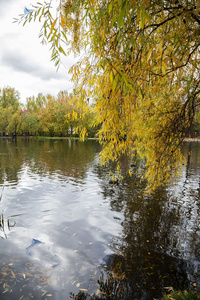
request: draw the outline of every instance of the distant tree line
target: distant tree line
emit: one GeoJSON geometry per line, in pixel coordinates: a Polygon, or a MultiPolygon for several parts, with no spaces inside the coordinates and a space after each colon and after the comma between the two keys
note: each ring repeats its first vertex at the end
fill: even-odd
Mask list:
{"type": "MultiPolygon", "coordinates": [[[[94,137],[98,135],[98,130],[102,125],[97,122],[93,106],[89,104],[87,100],[80,105],[80,100],[72,93],[70,94],[66,91],[60,91],[56,98],[49,94],[45,96],[40,92],[36,97],[32,96],[26,99],[26,103],[24,104],[20,103],[20,93],[14,88],[8,86],[0,89],[0,135],[3,136],[34,136],[38,135],[43,136],[47,135],[52,137],[56,136],[60,137],[69,136],[82,136],[94,137]]],[[[188,136],[193,136],[200,135],[200,111],[198,107],[196,107],[195,117],[191,127],[188,131],[188,136]]]]}
{"type": "Polygon", "coordinates": [[[5,87],[0,90],[0,132],[1,136],[15,136],[20,135],[24,136],[39,135],[60,136],[58,137],[67,136],[85,136],[94,137],[97,131],[97,127],[95,121],[95,117],[92,106],[86,101],[81,104],[73,94],[68,94],[67,91],[60,91],[56,98],[49,94],[45,96],[40,93],[38,95],[27,98],[25,104],[20,104],[20,93],[11,87],[5,87]]]}

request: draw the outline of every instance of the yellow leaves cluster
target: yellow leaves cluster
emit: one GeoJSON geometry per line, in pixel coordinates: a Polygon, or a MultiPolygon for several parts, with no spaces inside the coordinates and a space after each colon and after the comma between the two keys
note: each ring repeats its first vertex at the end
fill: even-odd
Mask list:
{"type": "Polygon", "coordinates": [[[110,1],[108,8],[112,23],[108,19],[108,15],[102,16],[100,20],[104,20],[106,25],[102,21],[98,37],[93,34],[99,47],[94,49],[97,61],[95,67],[91,68],[88,78],[84,78],[84,83],[93,88],[92,96],[95,100],[95,109],[99,123],[103,125],[99,132],[99,137],[104,147],[101,154],[102,161],[117,161],[123,154],[131,154],[136,149],[139,155],[147,160],[147,170],[146,174],[150,187],[154,189],[157,185],[162,185],[170,179],[172,169],[176,169],[180,166],[181,156],[179,146],[184,130],[188,125],[188,121],[183,112],[183,100],[186,94],[182,78],[189,72],[189,68],[185,71],[178,69],[186,63],[193,47],[186,38],[187,29],[181,20],[179,24],[177,19],[164,23],[166,16],[164,12],[157,15],[153,21],[150,17],[149,1],[135,1],[136,14],[134,27],[129,23],[128,18],[134,19],[132,13],[127,13],[128,5],[124,10],[123,18],[115,5],[117,1],[110,1]],[[125,20],[125,13],[127,20],[127,26],[130,33],[123,45],[117,45],[125,20]],[[112,20],[114,12],[119,15],[115,19],[120,27],[119,31],[105,27],[116,23],[112,20]],[[159,27],[155,30],[156,34],[151,34],[157,26],[150,28],[151,20],[154,24],[163,22],[164,25],[159,27]],[[177,30],[181,25],[183,29],[183,36],[186,40],[183,42],[177,30]],[[128,39],[133,39],[133,43],[129,44],[128,39]],[[146,29],[147,35],[144,35],[144,29],[150,27],[146,29]],[[106,47],[103,45],[106,40],[106,47]]]}

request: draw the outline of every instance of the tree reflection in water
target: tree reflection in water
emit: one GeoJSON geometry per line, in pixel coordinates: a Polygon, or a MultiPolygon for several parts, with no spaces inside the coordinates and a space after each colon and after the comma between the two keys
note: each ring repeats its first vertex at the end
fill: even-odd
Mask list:
{"type": "Polygon", "coordinates": [[[97,142],[94,146],[88,148],[88,144],[74,140],[75,141],[67,140],[60,140],[57,142],[56,140],[36,141],[32,139],[21,139],[13,141],[8,139],[2,139],[1,143],[0,160],[1,164],[0,173],[0,184],[4,184],[9,181],[9,185],[16,185],[19,183],[22,170],[27,166],[33,174],[37,174],[41,176],[54,176],[57,172],[63,182],[67,178],[81,179],[85,177],[89,164],[93,161],[97,151],[100,147],[97,142]]]}
{"type": "MultiPolygon", "coordinates": [[[[124,166],[124,173],[125,181],[114,187],[108,185],[102,184],[102,189],[105,200],[109,198],[111,209],[116,212],[123,213],[124,218],[121,222],[123,234],[119,239],[115,239],[113,243],[113,250],[124,257],[124,278],[116,281],[115,275],[109,273],[109,276],[113,277],[113,287],[109,289],[110,294],[106,292],[106,287],[109,281],[104,280],[101,284],[99,289],[105,294],[105,299],[158,299],[166,292],[169,287],[180,290],[188,288],[200,290],[200,280],[199,271],[200,267],[199,254],[199,242],[198,235],[194,236],[194,232],[199,235],[199,220],[197,210],[200,202],[198,192],[194,190],[193,186],[195,182],[191,176],[191,163],[199,162],[198,150],[195,145],[192,145],[193,151],[191,155],[191,145],[185,145],[184,151],[186,162],[178,186],[166,186],[156,190],[151,196],[145,193],[145,183],[136,173],[130,179],[126,174],[127,167],[131,164],[125,157],[122,161],[122,170],[124,166]],[[116,290],[116,286],[121,287],[116,290]]],[[[106,170],[99,169],[97,165],[95,170],[99,177],[103,180],[106,170]]],[[[142,173],[143,164],[137,160],[137,170],[142,173]]],[[[197,166],[193,166],[192,172],[199,170],[197,166]]],[[[95,300],[104,297],[102,296],[93,296],[95,300]]],[[[112,286],[112,281],[109,282],[112,286]]]]}
{"type": "Polygon", "coordinates": [[[125,257],[115,254],[107,255],[105,264],[102,267],[101,274],[97,280],[98,288],[96,294],[90,295],[86,292],[80,290],[78,294],[70,294],[72,299],[111,299],[115,300],[122,299],[126,300],[137,299],[157,299],[172,286],[175,289],[183,289],[189,285],[187,277],[186,263],[179,259],[173,258],[168,255],[154,252],[141,251],[141,249],[132,249],[134,250],[125,257]]]}

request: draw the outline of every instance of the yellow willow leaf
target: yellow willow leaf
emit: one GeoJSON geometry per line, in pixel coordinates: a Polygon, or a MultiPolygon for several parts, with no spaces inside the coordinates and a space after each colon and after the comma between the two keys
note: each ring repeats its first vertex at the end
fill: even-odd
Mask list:
{"type": "Polygon", "coordinates": [[[102,39],[105,40],[105,30],[103,28],[102,35],[102,39]]]}
{"type": "Polygon", "coordinates": [[[162,45],[162,40],[159,45],[159,52],[162,53],[163,46],[162,45]]]}
{"type": "Polygon", "coordinates": [[[110,82],[113,83],[113,72],[111,70],[110,75],[110,82]]]}
{"type": "Polygon", "coordinates": [[[58,18],[56,18],[52,24],[51,26],[50,33],[51,34],[54,28],[58,18]]]}
{"type": "Polygon", "coordinates": [[[61,11],[60,13],[61,25],[64,29],[65,25],[65,20],[61,11]]]}
{"type": "Polygon", "coordinates": [[[112,1],[111,1],[108,7],[108,12],[110,13],[112,11],[113,3],[112,1]]]}
{"type": "Polygon", "coordinates": [[[162,73],[165,74],[167,67],[163,61],[162,64],[162,73]]]}
{"type": "Polygon", "coordinates": [[[147,55],[147,60],[148,62],[152,53],[152,49],[150,49],[147,55]]]}
{"type": "Polygon", "coordinates": [[[174,52],[174,49],[171,45],[167,45],[167,48],[173,52],[174,52]]]}
{"type": "Polygon", "coordinates": [[[57,33],[57,29],[56,29],[52,37],[52,39],[53,41],[57,33]]]}
{"type": "Polygon", "coordinates": [[[142,29],[144,28],[144,19],[142,14],[141,19],[139,24],[139,28],[142,29]]]}

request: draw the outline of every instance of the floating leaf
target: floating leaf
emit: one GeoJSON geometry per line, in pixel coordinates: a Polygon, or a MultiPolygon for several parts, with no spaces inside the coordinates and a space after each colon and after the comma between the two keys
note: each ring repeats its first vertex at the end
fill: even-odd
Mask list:
{"type": "Polygon", "coordinates": [[[1,272],[1,273],[3,276],[7,276],[9,274],[5,272],[1,272]]]}
{"type": "Polygon", "coordinates": [[[16,278],[16,277],[13,271],[11,269],[11,273],[14,278],[16,278]]]}
{"type": "Polygon", "coordinates": [[[195,283],[193,283],[193,286],[196,287],[198,285],[195,283]]]}

